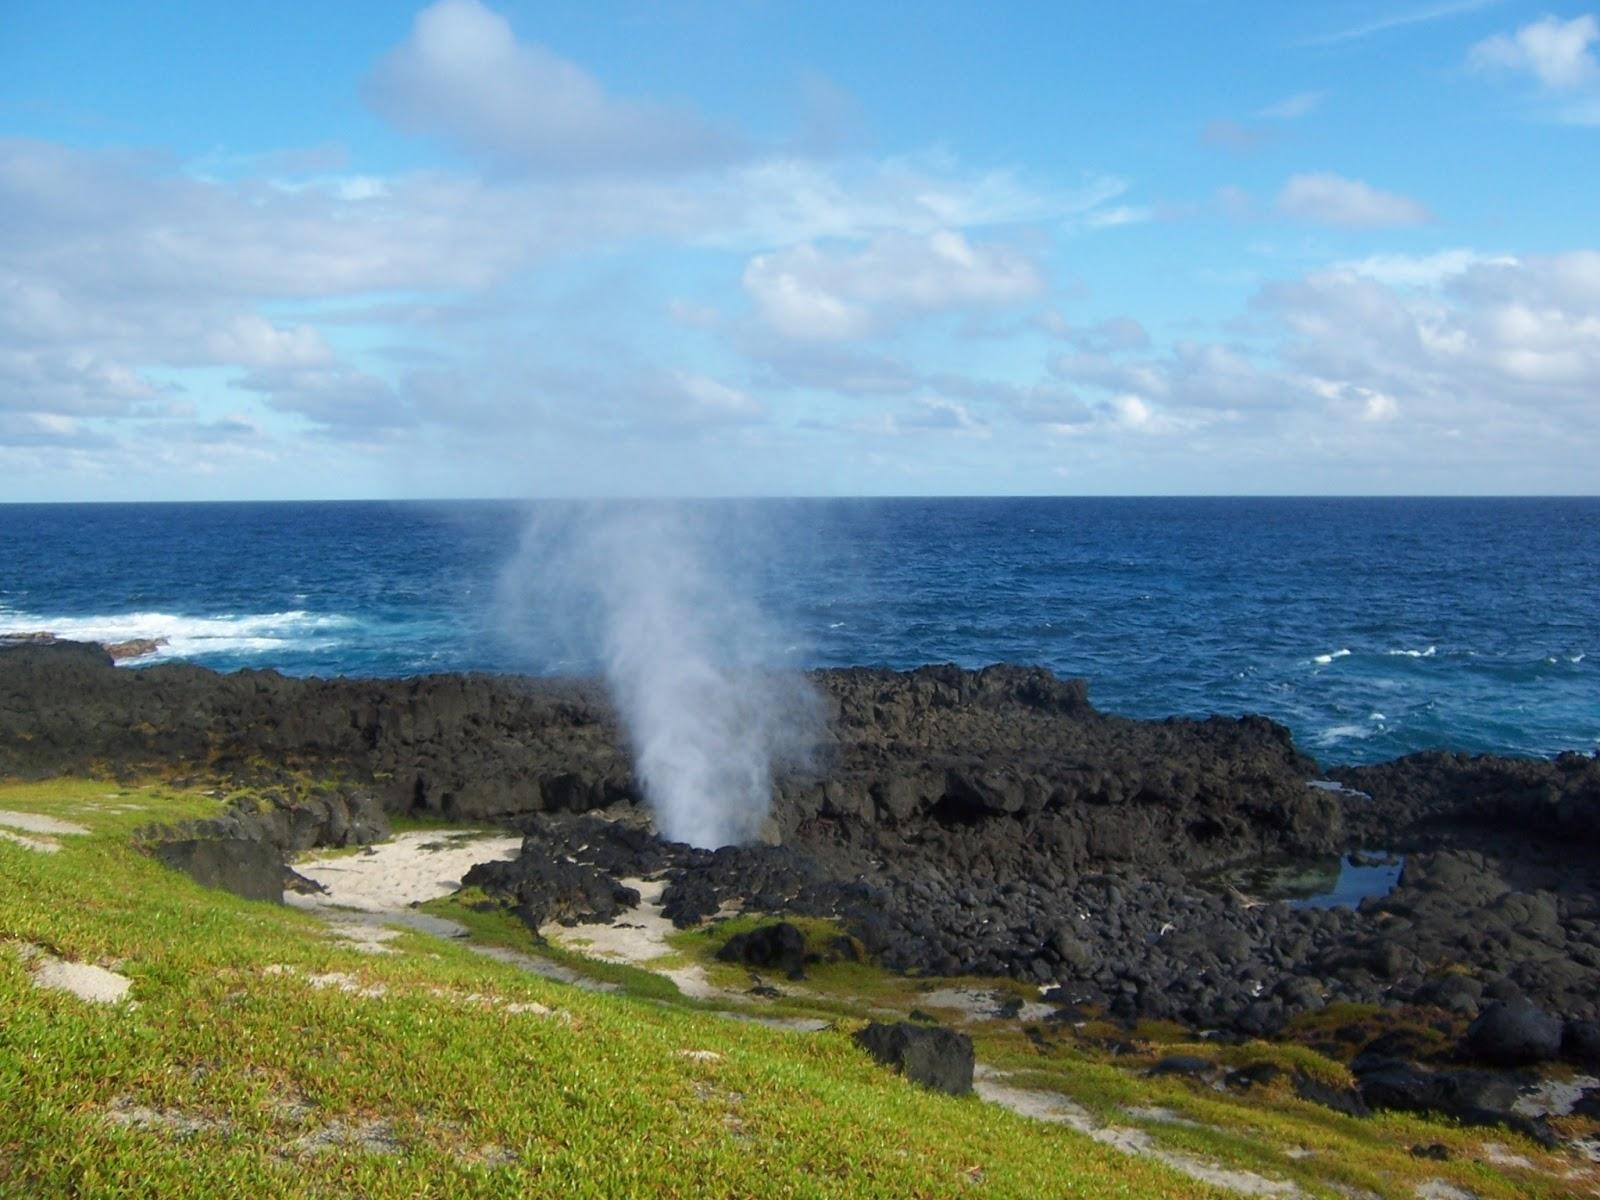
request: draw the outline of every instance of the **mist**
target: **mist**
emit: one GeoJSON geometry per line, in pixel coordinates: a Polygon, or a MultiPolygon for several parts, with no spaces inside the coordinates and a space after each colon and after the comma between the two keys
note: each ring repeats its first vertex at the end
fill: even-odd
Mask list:
{"type": "Polygon", "coordinates": [[[568,674],[601,673],[626,731],[637,777],[663,837],[709,848],[757,840],[770,811],[775,771],[806,765],[823,731],[821,699],[799,670],[797,641],[757,602],[758,567],[771,561],[773,528],[739,505],[619,503],[541,504],[531,509],[518,553],[503,574],[500,603],[510,633],[546,667],[568,674]]]}

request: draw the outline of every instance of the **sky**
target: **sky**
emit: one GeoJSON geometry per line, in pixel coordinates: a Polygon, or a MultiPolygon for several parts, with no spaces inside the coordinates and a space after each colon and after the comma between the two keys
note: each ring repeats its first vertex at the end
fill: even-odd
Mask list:
{"type": "Polygon", "coordinates": [[[0,0],[0,501],[602,496],[1096,494],[1594,494],[1600,470],[1600,6],[1505,0],[1136,0],[1123,4],[899,5],[790,0],[343,0],[339,3],[0,0]]]}

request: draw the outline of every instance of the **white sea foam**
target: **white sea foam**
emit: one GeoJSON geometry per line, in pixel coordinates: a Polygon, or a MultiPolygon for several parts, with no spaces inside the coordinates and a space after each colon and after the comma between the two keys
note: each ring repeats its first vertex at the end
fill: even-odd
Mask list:
{"type": "Polygon", "coordinates": [[[1412,649],[1393,649],[1386,651],[1386,655],[1393,657],[1426,658],[1434,657],[1437,651],[1437,646],[1431,645],[1422,650],[1412,649]]]}
{"type": "Polygon", "coordinates": [[[10,611],[0,614],[0,635],[46,631],[67,640],[115,643],[147,638],[163,644],[139,661],[219,655],[252,656],[294,650],[325,649],[338,643],[337,631],[356,625],[354,619],[336,614],[316,614],[302,609],[281,612],[200,616],[153,611],[71,617],[10,611]]]}
{"type": "Polygon", "coordinates": [[[1314,657],[1312,661],[1319,665],[1327,665],[1331,663],[1335,660],[1350,656],[1352,652],[1346,648],[1342,648],[1331,653],[1318,655],[1314,657]]]}
{"type": "Polygon", "coordinates": [[[1316,744],[1325,746],[1348,740],[1361,740],[1372,736],[1377,730],[1371,727],[1351,724],[1341,724],[1328,727],[1315,735],[1314,740],[1316,744]]]}

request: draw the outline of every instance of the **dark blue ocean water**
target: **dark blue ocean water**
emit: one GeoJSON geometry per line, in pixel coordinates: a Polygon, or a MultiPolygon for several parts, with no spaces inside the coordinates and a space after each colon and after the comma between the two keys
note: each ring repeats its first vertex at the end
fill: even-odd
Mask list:
{"type": "MultiPolygon", "coordinates": [[[[903,500],[715,502],[687,506],[691,521],[713,531],[707,552],[772,620],[771,658],[811,665],[1031,662],[1086,679],[1100,708],[1136,716],[1261,712],[1287,723],[1303,747],[1326,763],[1369,761],[1423,748],[1541,754],[1600,747],[1600,499],[910,499],[903,500]]],[[[531,506],[503,502],[374,503],[0,506],[0,632],[42,630],[91,639],[168,638],[162,656],[223,668],[270,667],[292,674],[399,675],[461,669],[555,673],[593,670],[581,651],[539,638],[538,588],[506,588],[531,506]]],[[[524,552],[518,571],[537,576],[541,563],[524,552]]],[[[560,507],[532,505],[543,520],[560,507]]]]}

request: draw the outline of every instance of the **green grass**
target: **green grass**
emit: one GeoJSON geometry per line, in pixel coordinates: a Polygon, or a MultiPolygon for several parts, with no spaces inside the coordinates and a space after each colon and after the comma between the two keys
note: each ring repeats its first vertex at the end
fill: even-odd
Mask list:
{"type": "Polygon", "coordinates": [[[1028,1123],[979,1103],[932,1096],[882,1072],[841,1036],[795,1037],[623,995],[599,995],[532,977],[445,940],[410,935],[396,942],[406,953],[368,957],[338,946],[309,915],[202,890],[129,849],[128,836],[140,825],[207,815],[219,801],[156,789],[128,791],[143,813],[110,812],[96,805],[106,784],[61,781],[0,789],[0,805],[78,820],[96,830],[49,856],[0,843],[0,937],[81,961],[113,963],[132,980],[136,1007],[103,1007],[34,988],[20,956],[1,950],[0,1194],[24,1196],[630,1196],[862,1196],[1211,1195],[1156,1164],[1132,1163],[1081,1138],[1028,1123]],[[385,993],[370,999],[310,986],[306,976],[339,971],[385,993]],[[345,1143],[317,1151],[312,1143],[376,1121],[378,1152],[345,1143]],[[136,1106],[157,1114],[153,1128],[117,1125],[112,1114],[136,1106]],[[544,1004],[554,1016],[508,1011],[517,1004],[544,1004]],[[713,1060],[682,1056],[681,1050],[712,1050],[713,1060]]]}
{"type": "MultiPolygon", "coordinates": [[[[686,1000],[661,976],[541,945],[514,918],[461,895],[428,907],[468,926],[474,939],[546,956],[618,988],[602,994],[550,981],[479,955],[462,942],[406,932],[385,956],[356,953],[308,914],[204,890],[136,852],[129,840],[141,827],[214,814],[222,800],[166,787],[61,781],[0,786],[0,807],[72,819],[92,829],[50,856],[0,842],[0,1194],[7,1197],[424,1196],[1206,1197],[1224,1195],[1148,1158],[1131,1158],[1069,1130],[1021,1118],[988,1104],[926,1093],[871,1063],[846,1035],[870,1008],[910,1009],[932,981],[907,980],[865,964],[827,964],[778,1005],[841,1016],[838,1029],[803,1036],[723,1019],[686,1000]],[[34,987],[21,945],[117,969],[132,980],[133,1005],[101,1006],[34,987]],[[374,996],[312,986],[312,977],[336,973],[374,996]]],[[[1481,1142],[1506,1141],[1547,1168],[1555,1161],[1511,1138],[1405,1118],[1356,1122],[1275,1093],[1239,1098],[1140,1075],[1108,1062],[1066,1030],[1034,1042],[1007,1022],[975,1025],[980,1057],[1127,1125],[1127,1106],[1159,1104],[1202,1126],[1147,1124],[1162,1145],[1299,1182],[1315,1196],[1344,1181],[1399,1197],[1424,1178],[1447,1178],[1488,1198],[1564,1195],[1549,1169],[1535,1175],[1481,1165],[1481,1142]],[[1456,1162],[1418,1164],[1406,1148],[1438,1140],[1452,1146],[1456,1162]],[[1315,1151],[1298,1162],[1283,1152],[1296,1145],[1315,1151]]],[[[677,938],[677,952],[705,962],[739,923],[677,938]]],[[[838,933],[823,922],[806,929],[820,943],[838,933]]]]}

